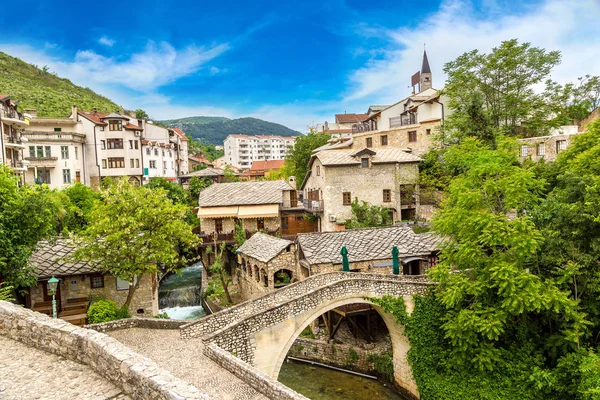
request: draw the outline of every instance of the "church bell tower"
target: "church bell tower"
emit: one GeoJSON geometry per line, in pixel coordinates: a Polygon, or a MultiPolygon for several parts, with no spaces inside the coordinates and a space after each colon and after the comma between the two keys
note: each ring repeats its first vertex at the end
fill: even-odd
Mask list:
{"type": "Polygon", "coordinates": [[[424,50],[422,65],[420,73],[420,90],[423,91],[432,88],[432,74],[430,68],[426,51],[424,50]]]}

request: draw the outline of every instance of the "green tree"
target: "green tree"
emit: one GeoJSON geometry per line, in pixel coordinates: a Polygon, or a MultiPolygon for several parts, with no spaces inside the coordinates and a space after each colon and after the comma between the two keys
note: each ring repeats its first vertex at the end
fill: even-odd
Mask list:
{"type": "Polygon", "coordinates": [[[188,196],[182,186],[178,184],[163,177],[153,177],[145,186],[150,189],[157,189],[159,188],[165,190],[169,199],[174,203],[179,204],[189,204],[188,196]]]}
{"type": "Polygon", "coordinates": [[[80,183],[76,183],[68,186],[57,194],[65,210],[64,226],[64,230],[72,232],[77,232],[85,228],[89,222],[90,215],[93,209],[95,202],[100,199],[99,193],[87,186],[80,183]]]}
{"type": "Polygon", "coordinates": [[[308,165],[312,155],[313,150],[326,144],[330,138],[330,135],[316,133],[312,131],[306,135],[298,136],[295,141],[294,148],[288,153],[283,167],[281,170],[281,175],[286,178],[290,176],[295,176],[299,187],[302,185],[308,170],[308,165]]]}
{"type": "Polygon", "coordinates": [[[239,182],[239,178],[238,177],[235,173],[233,169],[230,165],[226,165],[224,169],[224,173],[223,182],[227,183],[234,182],[239,182]]]}
{"type": "Polygon", "coordinates": [[[556,281],[539,273],[535,258],[544,238],[527,211],[540,202],[545,182],[536,179],[532,172],[524,168],[517,162],[515,144],[501,140],[497,150],[488,149],[477,140],[465,139],[461,145],[449,150],[448,159],[462,163],[462,173],[454,178],[448,188],[447,196],[433,222],[434,230],[445,237],[438,265],[432,269],[430,276],[439,283],[437,293],[441,302],[446,308],[446,321],[442,327],[459,356],[483,369],[493,369],[500,359],[502,340],[512,333],[513,327],[535,320],[537,325],[546,327],[551,334],[546,339],[546,346],[578,347],[589,323],[578,309],[576,301],[560,288],[556,281]],[[460,159],[452,159],[453,152],[461,155],[460,159]]]}
{"type": "Polygon", "coordinates": [[[215,258],[214,262],[210,265],[208,269],[211,274],[216,274],[219,280],[222,287],[228,303],[232,303],[232,298],[229,291],[229,286],[231,283],[231,279],[227,272],[223,263],[223,253],[226,249],[226,245],[224,242],[218,247],[215,240],[214,249],[215,247],[215,258]]]}
{"type": "Polygon", "coordinates": [[[47,188],[26,186],[19,187],[13,171],[0,164],[0,278],[15,288],[35,286],[36,278],[32,269],[28,264],[29,258],[35,246],[41,239],[54,235],[59,211],[55,202],[47,188]]]}
{"type": "Polygon", "coordinates": [[[189,195],[191,204],[195,207],[198,203],[199,193],[206,188],[213,184],[213,181],[209,178],[202,178],[195,176],[190,179],[189,184],[189,195]]]}
{"type": "Polygon", "coordinates": [[[561,62],[560,52],[533,47],[528,43],[519,44],[517,39],[502,42],[488,54],[481,53],[477,50],[467,52],[445,65],[444,70],[448,77],[443,93],[449,97],[449,105],[453,112],[446,120],[444,131],[460,139],[469,135],[477,136],[488,144],[493,144],[495,136],[506,134],[514,135],[521,134],[535,136],[545,133],[548,129],[559,125],[559,121],[552,117],[565,105],[564,92],[562,87],[549,80],[552,69],[561,62]],[[547,88],[540,94],[533,88],[543,83],[547,88]]]}
{"type": "Polygon", "coordinates": [[[384,208],[380,206],[370,204],[365,201],[360,201],[356,197],[351,205],[352,217],[345,224],[348,229],[369,227],[373,227],[389,225],[392,223],[390,216],[390,211],[388,208],[384,208]]]}
{"type": "Polygon", "coordinates": [[[185,254],[199,244],[197,236],[192,233],[191,228],[184,220],[187,210],[186,206],[175,204],[169,200],[164,190],[153,190],[145,187],[131,185],[125,178],[114,181],[109,181],[106,186],[100,193],[102,199],[91,213],[90,223],[81,236],[76,238],[77,248],[73,255],[74,260],[86,260],[102,271],[129,281],[130,285],[127,298],[123,306],[128,307],[143,275],[157,273],[160,264],[164,270],[172,270],[185,264],[187,260],[185,254]]]}
{"type": "Polygon", "coordinates": [[[142,109],[136,109],[135,111],[135,115],[136,119],[149,120],[150,118],[148,114],[142,109]]]}

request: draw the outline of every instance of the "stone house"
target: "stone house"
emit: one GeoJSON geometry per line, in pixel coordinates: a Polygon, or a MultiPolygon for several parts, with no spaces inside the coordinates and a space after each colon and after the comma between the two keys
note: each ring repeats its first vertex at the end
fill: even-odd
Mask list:
{"type": "Polygon", "coordinates": [[[560,128],[551,130],[550,135],[546,136],[519,139],[520,146],[519,151],[519,158],[521,162],[527,159],[535,161],[545,160],[546,161],[556,161],[557,154],[567,149],[575,135],[579,134],[577,125],[561,126],[560,128]]]}
{"type": "MultiPolygon", "coordinates": [[[[209,246],[216,241],[234,242],[234,230],[236,224],[241,224],[247,235],[259,231],[278,232],[282,235],[294,234],[298,232],[291,232],[287,217],[303,217],[304,210],[299,202],[296,190],[290,183],[282,180],[276,181],[264,181],[224,183],[216,183],[203,190],[199,195],[198,217],[200,221],[201,236],[205,245],[209,246]]],[[[313,225],[302,226],[304,232],[315,230],[313,225]]]]}
{"type": "MultiPolygon", "coordinates": [[[[302,186],[305,209],[315,215],[319,221],[319,232],[343,229],[346,220],[352,217],[351,204],[355,199],[388,208],[393,221],[412,220],[419,216],[418,181],[418,163],[422,160],[418,156],[406,152],[399,148],[361,149],[345,149],[316,150],[309,163],[309,170],[302,186]]],[[[352,140],[345,141],[351,145],[352,140]]]]}
{"type": "Polygon", "coordinates": [[[300,272],[296,259],[294,242],[257,232],[242,244],[237,250],[238,259],[236,273],[242,294],[245,299],[258,297],[301,279],[300,272]]]}
{"type": "Polygon", "coordinates": [[[296,241],[298,261],[301,269],[301,276],[311,276],[320,273],[342,271],[342,257],[340,253],[343,245],[348,251],[348,255],[351,271],[385,274],[392,274],[392,250],[395,245],[399,249],[400,273],[407,275],[422,275],[429,268],[437,263],[437,257],[439,238],[431,233],[415,234],[411,228],[407,226],[385,227],[357,229],[333,232],[323,232],[299,234],[296,241]]]}
{"type": "MultiPolygon", "coordinates": [[[[54,242],[43,241],[39,242],[29,261],[29,265],[33,268],[38,278],[37,285],[30,288],[29,293],[26,297],[26,307],[48,314],[52,312],[51,304],[52,296],[48,288],[47,281],[53,276],[60,280],[56,296],[58,317],[68,320],[72,320],[76,317],[82,319],[80,315],[70,313],[66,310],[71,301],[92,296],[104,296],[120,305],[124,303],[128,294],[129,282],[108,274],[103,274],[87,262],[68,262],[64,259],[72,254],[75,249],[68,241],[60,239],[54,242]]],[[[135,293],[129,308],[130,314],[136,316],[151,317],[158,314],[158,282],[156,274],[152,275],[145,274],[141,276],[139,286],[135,293]]]]}

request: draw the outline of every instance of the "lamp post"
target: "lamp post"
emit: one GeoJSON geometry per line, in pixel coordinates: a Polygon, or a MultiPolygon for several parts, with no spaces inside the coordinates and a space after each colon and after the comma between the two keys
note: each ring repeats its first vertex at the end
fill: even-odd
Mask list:
{"type": "Polygon", "coordinates": [[[49,288],[52,293],[52,302],[53,318],[55,319],[57,318],[56,299],[55,297],[56,291],[58,287],[59,279],[58,279],[53,276],[52,277],[52,278],[48,280],[48,284],[49,288]]]}

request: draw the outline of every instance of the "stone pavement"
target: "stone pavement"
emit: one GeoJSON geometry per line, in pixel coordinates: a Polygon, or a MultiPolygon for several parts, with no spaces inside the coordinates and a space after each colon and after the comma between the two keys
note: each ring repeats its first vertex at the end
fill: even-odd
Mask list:
{"type": "Polygon", "coordinates": [[[0,399],[7,400],[40,399],[66,400],[91,399],[97,400],[108,399],[129,399],[121,390],[86,366],[53,354],[27,346],[21,343],[0,335],[0,399]]]}
{"type": "Polygon", "coordinates": [[[200,339],[180,339],[179,329],[153,329],[132,328],[106,332],[111,336],[138,353],[145,355],[177,377],[198,388],[201,392],[218,396],[224,400],[266,400],[267,398],[205,356],[203,352],[204,345],[200,339]]]}

